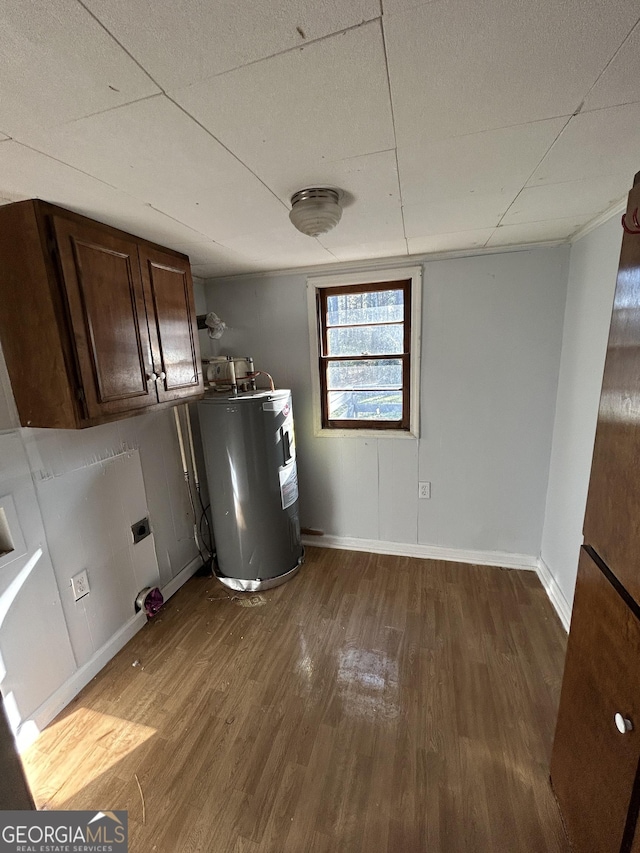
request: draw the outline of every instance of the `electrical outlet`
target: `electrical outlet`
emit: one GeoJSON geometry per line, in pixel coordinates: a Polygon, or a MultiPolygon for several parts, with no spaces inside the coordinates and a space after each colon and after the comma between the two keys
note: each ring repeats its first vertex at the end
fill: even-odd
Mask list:
{"type": "Polygon", "coordinates": [[[431,482],[427,481],[425,482],[419,482],[419,486],[418,495],[419,499],[431,499],[431,482]]]}
{"type": "Polygon", "coordinates": [[[84,570],[70,579],[75,601],[77,601],[89,593],[90,589],[87,572],[88,571],[84,570]]]}

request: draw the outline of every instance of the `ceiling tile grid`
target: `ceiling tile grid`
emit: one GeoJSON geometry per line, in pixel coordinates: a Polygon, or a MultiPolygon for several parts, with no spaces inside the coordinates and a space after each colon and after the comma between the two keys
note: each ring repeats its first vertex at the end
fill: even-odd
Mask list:
{"type": "Polygon", "coordinates": [[[561,183],[525,187],[515,200],[502,220],[501,225],[532,223],[575,216],[581,224],[586,224],[603,211],[612,207],[624,197],[628,191],[630,183],[629,176],[625,171],[619,174],[561,183]]]}
{"type": "Polygon", "coordinates": [[[256,173],[284,200],[300,187],[299,182],[318,174],[331,175],[330,162],[395,148],[395,144],[383,41],[379,22],[372,22],[311,45],[253,64],[179,91],[175,95],[175,100],[256,173]]]}
{"type": "Polygon", "coordinates": [[[174,0],[154,0],[153,4],[123,0],[85,0],[85,4],[117,39],[149,72],[152,77],[168,92],[219,74],[305,45],[380,16],[380,0],[350,0],[346,3],[339,0],[269,0],[257,3],[250,0],[186,0],[177,4],[174,0]]]}
{"type": "Polygon", "coordinates": [[[635,27],[586,97],[583,108],[583,112],[628,103],[637,103],[640,99],[640,22],[635,27]]]}
{"type": "Polygon", "coordinates": [[[582,0],[578,2],[556,2],[549,0],[533,3],[522,0],[455,0],[425,4],[385,19],[385,31],[398,144],[444,138],[573,114],[638,19],[638,4],[632,0],[582,0]]]}
{"type": "Polygon", "coordinates": [[[517,191],[505,191],[485,192],[478,195],[470,195],[464,199],[456,197],[427,204],[405,205],[403,210],[406,234],[408,239],[473,230],[496,227],[517,196],[517,191]]]}
{"type": "Polygon", "coordinates": [[[408,238],[409,253],[414,254],[424,254],[478,249],[484,247],[487,242],[494,232],[494,228],[487,228],[459,232],[436,234],[424,237],[408,238]]]}
{"type": "Polygon", "coordinates": [[[533,243],[563,241],[578,231],[584,223],[584,219],[580,217],[569,217],[540,222],[521,224],[500,225],[491,235],[485,245],[491,247],[518,245],[533,243]]]}
{"type": "MultiPolygon", "coordinates": [[[[583,113],[572,117],[527,183],[532,186],[542,184],[557,183],[588,178],[593,179],[606,175],[626,173],[629,179],[640,167],[640,140],[638,136],[640,125],[640,102],[583,113]]],[[[640,91],[640,78],[637,86],[640,91]]]]}
{"type": "Polygon", "coordinates": [[[22,0],[3,0],[0,12],[0,128],[12,137],[25,131],[53,126],[157,93],[159,89],[145,72],[86,11],[76,0],[49,0],[45,3],[26,3],[22,0]]]}
{"type": "Polygon", "coordinates": [[[152,6],[139,0],[48,0],[47,4],[7,0],[0,9],[0,201],[39,196],[188,253],[200,275],[211,276],[395,256],[565,240],[621,200],[640,166],[640,11],[637,0],[541,0],[533,5],[522,0],[382,0],[263,0],[258,4],[244,0],[158,0],[152,6]],[[313,184],[344,189],[344,213],[338,227],[316,240],[297,233],[288,219],[291,194],[313,184]]]}

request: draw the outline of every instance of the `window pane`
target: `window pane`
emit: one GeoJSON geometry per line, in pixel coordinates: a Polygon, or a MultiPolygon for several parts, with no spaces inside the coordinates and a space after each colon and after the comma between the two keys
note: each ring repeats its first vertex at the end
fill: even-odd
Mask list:
{"type": "Polygon", "coordinates": [[[326,326],[334,326],[399,321],[403,321],[404,303],[404,294],[402,290],[386,290],[381,291],[329,296],[327,300],[327,309],[326,326]]]}
{"type": "Polygon", "coordinates": [[[329,418],[343,420],[402,420],[402,391],[330,391],[328,395],[329,418]]]}
{"type": "Polygon", "coordinates": [[[327,384],[329,389],[386,388],[398,389],[402,387],[402,361],[398,359],[381,359],[373,361],[349,361],[329,362],[327,366],[327,384]]]}
{"type": "Polygon", "coordinates": [[[394,354],[403,352],[404,325],[401,323],[392,325],[355,327],[345,327],[331,328],[327,330],[328,355],[394,354]]]}

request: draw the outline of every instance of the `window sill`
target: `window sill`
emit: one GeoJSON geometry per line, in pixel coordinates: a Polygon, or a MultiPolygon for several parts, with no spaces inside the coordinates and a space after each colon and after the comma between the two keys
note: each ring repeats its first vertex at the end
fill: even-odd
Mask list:
{"type": "Polygon", "coordinates": [[[420,437],[414,431],[382,429],[378,430],[364,429],[325,429],[317,427],[314,430],[314,437],[364,438],[416,440],[420,437]]]}

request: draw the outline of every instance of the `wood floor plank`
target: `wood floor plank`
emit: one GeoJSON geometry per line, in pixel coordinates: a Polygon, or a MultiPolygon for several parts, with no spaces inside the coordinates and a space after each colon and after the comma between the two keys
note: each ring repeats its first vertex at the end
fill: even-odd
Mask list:
{"type": "Polygon", "coordinates": [[[569,849],[548,779],[548,765],[560,687],[566,637],[534,573],[399,557],[309,548],[305,567],[293,581],[263,594],[259,606],[250,607],[209,578],[193,578],[60,715],[23,758],[36,803],[49,808],[128,809],[131,853],[448,853],[568,853],[569,849]]]}

